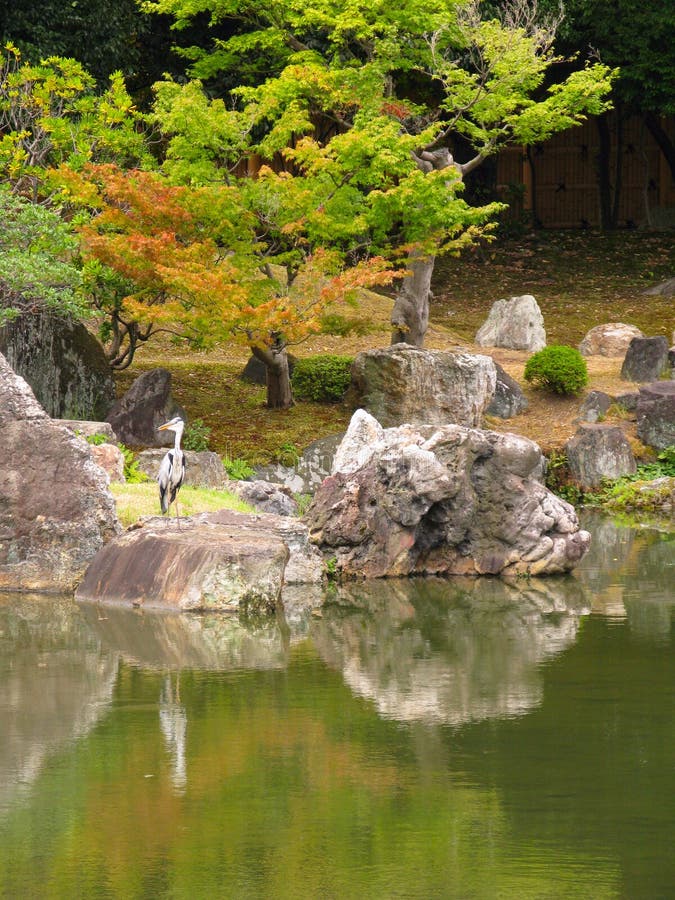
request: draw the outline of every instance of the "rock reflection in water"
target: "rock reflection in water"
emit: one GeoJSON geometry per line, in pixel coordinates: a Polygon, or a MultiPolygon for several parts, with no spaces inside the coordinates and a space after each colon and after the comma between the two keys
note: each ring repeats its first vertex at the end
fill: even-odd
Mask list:
{"type": "Polygon", "coordinates": [[[263,619],[255,623],[247,623],[231,615],[200,615],[158,611],[138,612],[127,609],[82,604],[82,613],[104,646],[119,653],[127,663],[145,668],[157,668],[175,671],[188,668],[218,670],[282,668],[286,666],[288,659],[287,629],[277,619],[263,619]]]}
{"type": "Polygon", "coordinates": [[[639,636],[659,641],[669,637],[675,615],[675,532],[655,529],[635,529],[592,511],[586,511],[583,524],[593,535],[591,550],[578,569],[577,576],[589,589],[592,597],[592,612],[614,618],[627,618],[631,630],[639,636]]]}
{"type": "Polygon", "coordinates": [[[14,797],[37,777],[49,755],[70,741],[86,734],[106,712],[111,701],[118,668],[118,656],[112,649],[103,650],[93,632],[70,599],[27,595],[7,595],[0,599],[0,810],[7,807],[14,797]]]}
{"type": "Polygon", "coordinates": [[[342,586],[335,591],[335,603],[325,609],[323,617],[312,625],[311,635],[325,663],[340,670],[353,692],[373,701],[381,715],[405,722],[419,721],[456,725],[488,718],[521,715],[538,705],[543,697],[539,664],[574,644],[581,617],[590,611],[584,590],[572,576],[510,583],[497,579],[421,579],[378,581],[342,586]]]}

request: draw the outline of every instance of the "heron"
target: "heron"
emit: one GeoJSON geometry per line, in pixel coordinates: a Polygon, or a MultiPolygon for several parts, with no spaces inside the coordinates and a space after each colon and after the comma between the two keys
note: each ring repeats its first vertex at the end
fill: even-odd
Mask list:
{"type": "Polygon", "coordinates": [[[175,503],[177,521],[180,528],[177,498],[177,494],[184,480],[186,467],[185,455],[180,446],[185,423],[180,417],[175,417],[158,427],[157,431],[169,430],[175,432],[175,441],[173,450],[169,450],[165,455],[160,466],[157,478],[159,486],[159,495],[162,514],[168,514],[171,503],[175,503]]]}

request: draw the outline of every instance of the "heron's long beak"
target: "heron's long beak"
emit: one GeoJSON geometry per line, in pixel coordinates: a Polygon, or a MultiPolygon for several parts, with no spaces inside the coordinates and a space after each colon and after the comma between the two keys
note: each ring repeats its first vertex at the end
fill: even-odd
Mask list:
{"type": "Polygon", "coordinates": [[[157,428],[157,430],[166,430],[170,428],[171,427],[171,423],[169,422],[167,423],[165,423],[157,428]]]}

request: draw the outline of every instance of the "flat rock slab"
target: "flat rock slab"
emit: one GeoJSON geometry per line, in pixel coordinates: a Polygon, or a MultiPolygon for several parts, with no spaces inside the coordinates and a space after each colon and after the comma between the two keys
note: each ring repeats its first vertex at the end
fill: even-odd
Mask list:
{"type": "Polygon", "coordinates": [[[319,582],[323,574],[320,554],[309,544],[306,527],[297,520],[290,521],[281,516],[253,515],[223,510],[182,519],[180,529],[175,519],[152,517],[105,546],[94,559],[76,593],[76,600],[83,601],[181,610],[243,612],[248,614],[271,613],[278,607],[284,583],[319,582]]]}

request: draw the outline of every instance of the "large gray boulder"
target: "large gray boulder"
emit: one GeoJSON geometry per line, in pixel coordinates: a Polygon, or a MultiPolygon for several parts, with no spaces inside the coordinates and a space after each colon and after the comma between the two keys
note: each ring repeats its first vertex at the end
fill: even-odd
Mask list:
{"type": "Polygon", "coordinates": [[[669,446],[675,445],[675,380],[658,381],[640,388],[637,409],[637,429],[638,437],[646,444],[661,450],[669,446]]]}
{"type": "Polygon", "coordinates": [[[493,305],[486,321],[478,330],[475,340],[479,346],[491,346],[536,352],[546,347],[546,335],[542,313],[533,295],[526,294],[521,296],[498,300],[493,305]]]}
{"type": "Polygon", "coordinates": [[[322,558],[309,541],[307,528],[300,521],[271,515],[238,513],[226,510],[181,519],[180,525],[173,519],[150,517],[139,527],[128,531],[105,546],[92,561],[76,594],[76,600],[190,611],[226,611],[253,614],[274,612],[280,603],[283,583],[320,583],[323,571],[322,558]]]}
{"type": "Polygon", "coordinates": [[[171,393],[172,374],[164,368],[157,368],[144,373],[135,380],[124,396],[115,403],[106,418],[111,425],[119,441],[131,448],[136,448],[173,445],[174,437],[172,431],[158,432],[157,427],[175,416],[187,419],[185,412],[174,400],[171,393]]]}
{"type": "Polygon", "coordinates": [[[575,435],[568,441],[565,448],[569,468],[573,478],[584,488],[598,487],[604,478],[613,479],[636,473],[636,463],[629,443],[619,426],[599,424],[582,424],[575,435]]]}
{"type": "Polygon", "coordinates": [[[334,557],[338,570],[346,577],[375,577],[419,574],[547,574],[571,570],[586,552],[591,537],[580,529],[574,509],[543,487],[544,459],[538,446],[525,438],[453,425],[435,426],[404,426],[386,429],[366,449],[361,438],[368,424],[362,411],[352,423],[336,456],[335,473],[321,484],[305,517],[312,538],[327,558],[334,557]]]}
{"type": "Polygon", "coordinates": [[[633,338],[638,337],[645,337],[640,329],[635,326],[623,323],[604,323],[589,330],[579,345],[579,351],[584,356],[593,356],[598,355],[607,357],[624,356],[633,338]]]}
{"type": "Polygon", "coordinates": [[[103,545],[119,531],[114,501],[109,491],[107,475],[93,460],[90,445],[66,427],[51,419],[37,401],[28,384],[13,372],[4,357],[0,355],[0,455],[3,460],[3,475],[0,486],[0,590],[64,592],[72,590],[82,575],[89,561],[103,545]]]}
{"type": "Polygon", "coordinates": [[[492,359],[486,356],[457,352],[425,350],[405,344],[397,344],[390,347],[358,353],[352,367],[352,396],[355,406],[364,408],[386,428],[404,423],[439,424],[454,423],[469,426],[479,425],[495,390],[496,372],[492,359]]]}
{"type": "Polygon", "coordinates": [[[623,362],[620,377],[625,380],[641,383],[654,381],[666,374],[668,367],[668,355],[669,347],[667,338],[663,336],[634,338],[630,343],[623,362]]]}
{"type": "MultiPolygon", "coordinates": [[[[186,470],[184,485],[222,490],[228,486],[228,477],[223,462],[217,453],[210,451],[193,451],[185,450],[186,470]]],[[[156,480],[162,460],[166,453],[165,449],[152,448],[139,452],[136,458],[139,471],[151,479],[156,480]]]]}
{"type": "Polygon", "coordinates": [[[116,399],[112,373],[102,347],[96,339],[80,322],[37,312],[24,315],[0,328],[0,350],[13,370],[27,381],[39,402],[50,416],[58,418],[104,419],[116,399]]]}

